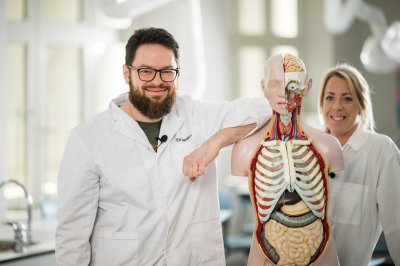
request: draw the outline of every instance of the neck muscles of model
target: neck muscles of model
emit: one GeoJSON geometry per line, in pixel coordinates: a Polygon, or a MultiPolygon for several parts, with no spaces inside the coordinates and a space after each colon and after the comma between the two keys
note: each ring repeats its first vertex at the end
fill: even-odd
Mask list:
{"type": "Polygon", "coordinates": [[[297,105],[292,111],[287,114],[281,114],[274,112],[273,119],[274,123],[272,125],[270,134],[271,138],[269,139],[276,139],[284,141],[291,139],[304,139],[305,137],[304,133],[302,133],[301,126],[300,113],[301,109],[301,105],[297,105]]]}

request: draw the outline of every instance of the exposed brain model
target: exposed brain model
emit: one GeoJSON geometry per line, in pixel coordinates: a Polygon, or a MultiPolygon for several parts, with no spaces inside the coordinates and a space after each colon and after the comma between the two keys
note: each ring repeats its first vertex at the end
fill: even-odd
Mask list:
{"type": "Polygon", "coordinates": [[[298,59],[298,58],[291,54],[285,54],[284,61],[284,69],[285,73],[292,72],[306,72],[306,69],[304,63],[298,59]]]}

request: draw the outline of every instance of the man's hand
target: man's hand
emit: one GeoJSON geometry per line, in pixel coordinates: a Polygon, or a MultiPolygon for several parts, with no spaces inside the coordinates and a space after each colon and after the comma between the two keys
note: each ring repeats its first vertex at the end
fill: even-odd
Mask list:
{"type": "Polygon", "coordinates": [[[198,148],[186,156],[185,157],[183,163],[183,174],[189,177],[191,182],[195,181],[198,176],[206,175],[207,166],[218,156],[220,149],[227,146],[232,144],[240,140],[248,134],[252,130],[256,127],[256,124],[250,124],[250,125],[228,128],[223,129],[218,132],[212,136],[198,148]]]}
{"type": "Polygon", "coordinates": [[[209,163],[213,161],[217,156],[219,152],[222,147],[216,145],[212,145],[211,137],[207,142],[203,143],[199,148],[189,154],[189,155],[185,156],[183,166],[183,171],[184,175],[190,177],[190,181],[195,181],[197,176],[201,176],[206,174],[207,167],[209,163]]]}

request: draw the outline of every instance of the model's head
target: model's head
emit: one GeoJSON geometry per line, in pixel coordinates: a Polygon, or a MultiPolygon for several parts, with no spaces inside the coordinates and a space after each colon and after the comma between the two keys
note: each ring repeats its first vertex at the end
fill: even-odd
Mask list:
{"type": "Polygon", "coordinates": [[[369,86],[362,74],[355,68],[347,64],[341,64],[327,71],[324,77],[319,99],[319,105],[327,131],[338,137],[349,137],[355,131],[358,122],[361,122],[366,129],[374,131],[375,126],[372,109],[369,86]]]}
{"type": "Polygon", "coordinates": [[[302,99],[308,92],[311,86],[312,82],[307,74],[305,66],[301,59],[289,53],[272,55],[270,58],[266,60],[264,67],[264,79],[260,82],[265,94],[269,101],[273,110],[280,114],[287,114],[293,111],[296,107],[300,107],[302,99]]]}
{"type": "Polygon", "coordinates": [[[144,115],[151,119],[159,119],[170,112],[175,102],[176,96],[176,89],[178,88],[179,68],[179,47],[176,41],[172,35],[163,29],[155,28],[146,28],[135,31],[129,40],[126,46],[126,51],[125,64],[123,67],[125,81],[130,86],[129,98],[134,107],[144,115]]]}

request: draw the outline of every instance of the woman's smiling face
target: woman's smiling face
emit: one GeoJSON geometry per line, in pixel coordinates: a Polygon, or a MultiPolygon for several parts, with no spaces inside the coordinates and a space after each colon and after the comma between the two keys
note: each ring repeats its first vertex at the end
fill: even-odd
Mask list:
{"type": "Polygon", "coordinates": [[[360,114],[360,110],[355,101],[353,96],[350,91],[347,81],[343,78],[336,76],[332,76],[328,81],[325,88],[322,105],[322,113],[324,121],[331,134],[338,138],[341,144],[344,145],[356,129],[358,121],[358,115],[360,114]]]}

